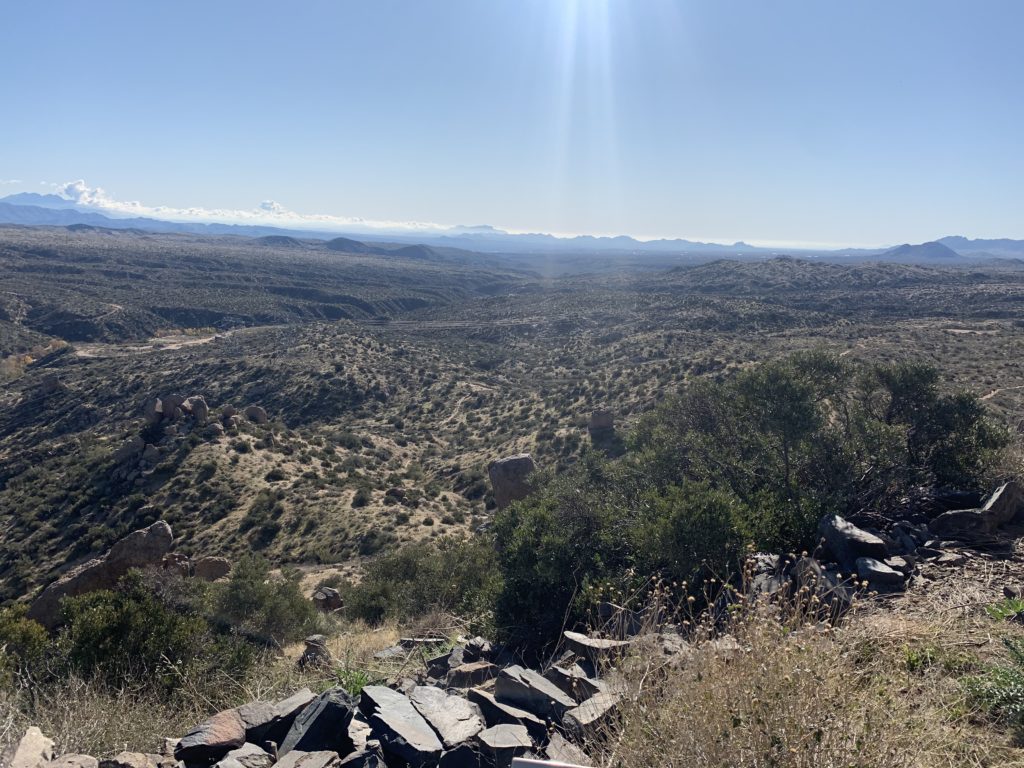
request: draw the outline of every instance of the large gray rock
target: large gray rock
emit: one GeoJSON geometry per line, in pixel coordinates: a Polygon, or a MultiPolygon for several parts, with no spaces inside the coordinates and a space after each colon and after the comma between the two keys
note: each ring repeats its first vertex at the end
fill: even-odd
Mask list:
{"type": "Polygon", "coordinates": [[[125,440],[114,453],[113,458],[116,463],[121,464],[126,462],[139,456],[145,448],[146,444],[144,440],[141,436],[135,435],[125,440]]]}
{"type": "Polygon", "coordinates": [[[873,558],[861,557],[856,560],[856,566],[857,574],[860,579],[867,580],[871,586],[876,587],[881,586],[885,587],[900,586],[904,583],[904,574],[873,558]]]}
{"type": "Polygon", "coordinates": [[[436,733],[405,695],[382,686],[365,686],[362,691],[360,702],[360,710],[369,717],[369,723],[374,737],[378,739],[385,755],[404,762],[415,768],[435,764],[440,757],[443,746],[436,733]]]}
{"type": "Polygon", "coordinates": [[[431,686],[417,686],[410,693],[408,697],[415,708],[439,735],[444,746],[449,749],[469,740],[485,728],[483,717],[478,706],[459,696],[450,695],[438,688],[431,686]]]}
{"type": "Polygon", "coordinates": [[[481,753],[489,763],[499,768],[505,768],[510,765],[514,757],[521,755],[533,747],[533,743],[525,727],[521,725],[498,725],[487,729],[480,733],[477,738],[481,753]]]}
{"type": "Polygon", "coordinates": [[[189,763],[209,763],[221,759],[230,751],[242,746],[245,742],[246,731],[244,722],[236,710],[226,710],[217,714],[196,726],[179,741],[174,751],[174,759],[189,763]]]}
{"type": "Polygon", "coordinates": [[[819,524],[819,533],[823,537],[830,552],[843,567],[850,571],[854,570],[857,557],[870,557],[883,561],[888,555],[886,544],[882,539],[854,525],[838,515],[830,515],[822,518],[819,524]]]}
{"type": "Polygon", "coordinates": [[[489,692],[478,688],[474,688],[467,691],[467,698],[480,707],[488,726],[504,724],[519,725],[525,726],[535,739],[542,739],[546,733],[547,727],[545,721],[528,711],[499,701],[489,692]]]}
{"type": "Polygon", "coordinates": [[[49,629],[54,629],[61,621],[60,602],[64,597],[75,596],[98,590],[112,588],[130,569],[160,565],[164,556],[171,548],[173,537],[170,526],[165,521],[158,521],[146,528],[134,532],[117,542],[105,557],[89,561],[73,569],[44,589],[31,605],[27,615],[49,629]]]}
{"type": "Polygon", "coordinates": [[[488,468],[488,472],[496,504],[499,509],[506,508],[512,501],[524,499],[533,490],[528,481],[529,475],[536,470],[536,466],[530,454],[524,453],[493,461],[488,468]]]}
{"type": "Polygon", "coordinates": [[[596,664],[621,656],[629,647],[631,643],[629,640],[617,640],[592,637],[572,631],[564,631],[564,636],[568,649],[579,656],[587,659],[596,664]]]}
{"type": "Polygon", "coordinates": [[[575,708],[565,713],[562,722],[567,731],[576,735],[581,739],[595,734],[601,726],[607,723],[613,714],[619,701],[619,696],[613,693],[598,693],[575,708]]]}
{"type": "Polygon", "coordinates": [[[458,688],[467,688],[479,685],[496,677],[500,669],[495,665],[486,661],[477,661],[450,668],[446,678],[446,683],[449,687],[458,688]]]}
{"type": "Polygon", "coordinates": [[[581,702],[604,690],[602,683],[598,680],[589,678],[585,670],[578,663],[568,667],[554,665],[544,672],[544,677],[577,702],[581,702]]]}
{"type": "Polygon", "coordinates": [[[349,734],[349,726],[355,713],[356,701],[341,687],[328,690],[319,696],[297,716],[291,728],[279,748],[279,755],[284,755],[294,750],[309,752],[316,752],[330,750],[342,755],[350,753],[355,746],[349,734]]]}
{"type": "Polygon", "coordinates": [[[6,768],[43,768],[53,757],[54,741],[45,736],[38,727],[30,726],[18,742],[0,756],[0,764],[6,768]]]}
{"type": "Polygon", "coordinates": [[[163,414],[163,406],[160,397],[150,397],[144,405],[144,420],[150,426],[158,424],[162,420],[163,414]]]}
{"type": "Polygon", "coordinates": [[[213,581],[226,576],[231,572],[231,563],[227,558],[214,556],[205,556],[193,560],[193,571],[195,577],[207,581],[213,581]]]}
{"type": "Polygon", "coordinates": [[[246,419],[256,424],[263,425],[267,424],[269,420],[267,413],[261,406],[255,405],[250,405],[243,410],[243,414],[246,419]]]}
{"type": "Polygon", "coordinates": [[[501,671],[496,681],[495,696],[499,701],[520,707],[543,717],[552,717],[558,720],[567,711],[576,707],[575,700],[539,673],[517,665],[513,665],[501,671]]]}
{"type": "Polygon", "coordinates": [[[550,740],[545,749],[545,754],[548,759],[554,762],[578,766],[591,766],[592,763],[583,751],[578,747],[564,738],[559,732],[555,731],[551,735],[550,740]]]}
{"type": "Polygon", "coordinates": [[[188,398],[182,403],[181,407],[183,411],[191,415],[197,424],[201,426],[206,425],[209,417],[210,410],[208,405],[202,396],[195,395],[188,398]]]}
{"type": "Polygon", "coordinates": [[[999,487],[982,507],[975,509],[953,510],[944,513],[932,520],[928,527],[935,536],[954,539],[979,535],[990,534],[1015,518],[1024,505],[1024,492],[1016,482],[1011,481],[999,487]]]}

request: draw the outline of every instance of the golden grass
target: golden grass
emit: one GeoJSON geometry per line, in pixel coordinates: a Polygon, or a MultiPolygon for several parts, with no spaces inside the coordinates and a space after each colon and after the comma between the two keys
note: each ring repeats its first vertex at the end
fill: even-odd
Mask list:
{"type": "Polygon", "coordinates": [[[630,687],[618,719],[587,746],[602,766],[706,768],[857,768],[869,766],[985,766],[1024,765],[1024,751],[1015,747],[1010,733],[986,721],[970,706],[962,681],[965,676],[1005,658],[1001,637],[1024,635],[1019,624],[994,621],[983,608],[1001,599],[1001,584],[1021,579],[1020,562],[992,562],[973,558],[961,572],[928,571],[934,580],[900,597],[861,601],[840,628],[809,623],[793,631],[761,609],[742,610],[729,629],[739,650],[701,642],[682,670],[645,657],[629,677],[630,687]]]}

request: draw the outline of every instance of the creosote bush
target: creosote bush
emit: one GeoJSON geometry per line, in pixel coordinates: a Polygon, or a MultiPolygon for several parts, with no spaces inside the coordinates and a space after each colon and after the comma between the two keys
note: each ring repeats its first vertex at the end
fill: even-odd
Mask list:
{"type": "Polygon", "coordinates": [[[978,490],[987,468],[1007,439],[987,418],[980,402],[973,396],[940,392],[936,370],[913,362],[860,367],[821,353],[804,353],[744,370],[719,381],[701,381],[664,400],[642,419],[628,440],[629,454],[615,462],[596,451],[585,452],[573,469],[541,483],[538,492],[496,515],[494,530],[503,585],[496,602],[495,622],[504,640],[537,649],[557,639],[563,626],[581,622],[594,584],[606,584],[629,593],[654,576],[696,584],[709,577],[734,578],[746,549],[778,552],[812,550],[817,542],[816,525],[823,515],[887,510],[925,486],[978,490]]]}

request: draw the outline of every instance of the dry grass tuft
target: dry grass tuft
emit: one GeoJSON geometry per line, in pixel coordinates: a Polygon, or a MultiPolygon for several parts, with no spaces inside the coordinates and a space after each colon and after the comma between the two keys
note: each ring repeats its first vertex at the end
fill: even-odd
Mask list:
{"type": "Polygon", "coordinates": [[[991,562],[977,558],[961,572],[932,572],[934,580],[902,597],[860,601],[841,627],[809,623],[796,627],[761,608],[745,608],[735,615],[727,630],[739,645],[700,641],[683,669],[674,668],[648,657],[631,661],[642,666],[629,675],[631,688],[616,722],[592,740],[587,749],[605,766],[637,767],[734,768],[850,768],[864,766],[973,766],[1024,765],[1010,733],[993,726],[972,709],[962,682],[966,676],[1006,658],[1001,637],[1024,635],[1019,624],[994,622],[983,609],[1001,598],[1001,585],[1022,575],[1020,562],[991,562]]]}

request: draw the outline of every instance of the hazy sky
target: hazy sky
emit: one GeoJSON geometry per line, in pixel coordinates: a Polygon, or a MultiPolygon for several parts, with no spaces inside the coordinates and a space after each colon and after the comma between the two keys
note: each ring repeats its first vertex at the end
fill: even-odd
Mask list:
{"type": "Polygon", "coordinates": [[[96,2],[5,2],[0,27],[0,195],[83,179],[86,197],[104,206],[139,200],[142,213],[156,206],[237,211],[289,221],[301,214],[328,214],[379,221],[490,224],[517,231],[665,236],[758,242],[872,244],[925,240],[948,234],[1024,237],[1024,3],[957,0],[701,0],[398,0],[96,2]]]}

